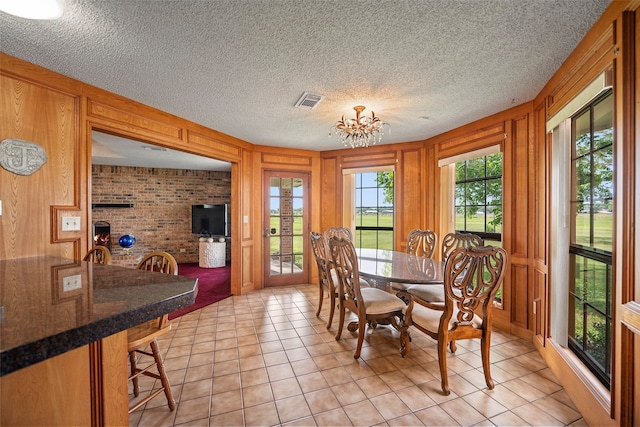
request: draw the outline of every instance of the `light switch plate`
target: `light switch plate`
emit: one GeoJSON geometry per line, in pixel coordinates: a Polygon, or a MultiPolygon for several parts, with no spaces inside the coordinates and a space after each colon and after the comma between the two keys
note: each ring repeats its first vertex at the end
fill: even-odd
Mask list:
{"type": "Polygon", "coordinates": [[[78,231],[81,229],[80,226],[80,217],[76,216],[63,216],[62,219],[62,231],[78,231]]]}
{"type": "Polygon", "coordinates": [[[78,275],[67,276],[63,278],[63,292],[66,292],[74,290],[79,289],[82,287],[82,277],[80,274],[76,274],[78,275]]]}

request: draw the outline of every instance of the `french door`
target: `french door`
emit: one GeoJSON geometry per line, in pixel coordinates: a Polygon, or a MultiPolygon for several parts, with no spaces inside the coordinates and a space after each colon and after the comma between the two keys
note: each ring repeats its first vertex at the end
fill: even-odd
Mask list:
{"type": "Polygon", "coordinates": [[[264,177],[265,186],[264,190],[265,198],[263,231],[264,249],[263,271],[265,271],[264,286],[275,286],[308,283],[309,271],[308,253],[309,239],[309,207],[308,174],[284,171],[265,171],[264,177]]]}

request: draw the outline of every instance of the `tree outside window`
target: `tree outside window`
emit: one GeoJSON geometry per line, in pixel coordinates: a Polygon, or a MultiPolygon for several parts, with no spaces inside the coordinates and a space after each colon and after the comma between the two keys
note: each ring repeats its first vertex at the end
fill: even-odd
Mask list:
{"type": "Polygon", "coordinates": [[[356,230],[354,238],[356,247],[393,250],[394,197],[394,171],[382,171],[380,172],[366,172],[356,174],[356,186],[355,191],[356,201],[355,205],[356,211],[356,230]]]}
{"type": "Polygon", "coordinates": [[[502,176],[503,164],[501,152],[456,163],[456,184],[455,193],[456,227],[457,231],[474,233],[482,237],[486,244],[500,245],[501,238],[503,214],[502,205],[502,176]]]}
{"type": "Polygon", "coordinates": [[[613,203],[614,186],[613,153],[614,146],[613,117],[613,100],[610,90],[572,117],[572,132],[573,138],[571,164],[572,178],[572,192],[570,196],[571,218],[569,281],[569,314],[568,319],[569,347],[601,381],[605,386],[610,387],[611,367],[612,330],[613,272],[613,255],[614,218],[613,203]]]}

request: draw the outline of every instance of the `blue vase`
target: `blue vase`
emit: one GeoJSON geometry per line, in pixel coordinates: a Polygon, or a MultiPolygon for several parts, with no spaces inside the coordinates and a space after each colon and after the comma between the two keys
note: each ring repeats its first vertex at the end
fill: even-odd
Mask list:
{"type": "Polygon", "coordinates": [[[131,248],[136,242],[136,238],[132,235],[127,234],[129,235],[124,235],[120,237],[118,242],[120,246],[126,249],[131,248]]]}

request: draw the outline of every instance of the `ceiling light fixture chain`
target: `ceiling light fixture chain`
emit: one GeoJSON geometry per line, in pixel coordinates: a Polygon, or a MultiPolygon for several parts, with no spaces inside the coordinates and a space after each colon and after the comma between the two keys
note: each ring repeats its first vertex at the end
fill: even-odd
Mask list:
{"type": "MultiPolygon", "coordinates": [[[[372,112],[370,116],[361,116],[361,112],[365,110],[365,106],[360,105],[353,107],[356,112],[356,119],[345,119],[344,116],[335,124],[333,129],[340,139],[344,146],[353,148],[360,147],[367,147],[380,142],[384,133],[384,126],[390,127],[387,123],[383,122],[372,112]]],[[[331,138],[331,131],[329,135],[331,138]]]]}

